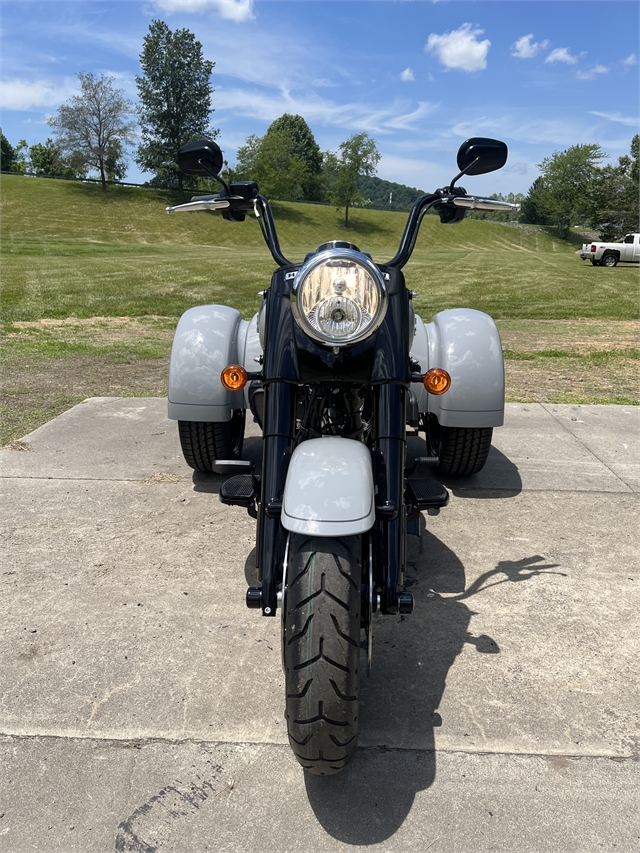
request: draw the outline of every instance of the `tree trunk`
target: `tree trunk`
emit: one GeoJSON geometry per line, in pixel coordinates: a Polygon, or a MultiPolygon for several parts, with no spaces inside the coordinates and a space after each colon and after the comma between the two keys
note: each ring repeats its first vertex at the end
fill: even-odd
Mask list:
{"type": "Polygon", "coordinates": [[[346,202],[345,207],[345,228],[348,228],[348,220],[349,206],[349,202],[346,202]]]}
{"type": "Polygon", "coordinates": [[[101,156],[100,161],[100,172],[101,176],[102,192],[106,193],[107,189],[106,178],[104,164],[104,160],[101,156]]]}
{"type": "Polygon", "coordinates": [[[181,172],[179,170],[177,174],[179,186],[180,199],[183,203],[185,198],[184,193],[183,180],[183,176],[181,172]]]}

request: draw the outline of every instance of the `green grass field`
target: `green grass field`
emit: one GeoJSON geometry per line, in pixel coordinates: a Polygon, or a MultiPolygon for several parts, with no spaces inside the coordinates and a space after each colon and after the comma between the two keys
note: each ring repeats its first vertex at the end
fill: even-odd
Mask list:
{"type": "MultiPolygon", "coordinates": [[[[266,286],[274,266],[255,221],[232,224],[208,213],[166,215],[164,207],[177,201],[169,192],[120,187],[103,194],[97,185],[13,176],[2,176],[2,311],[4,388],[2,441],[10,441],[84,395],[111,391],[119,368],[124,381],[115,387],[119,394],[163,393],[158,383],[126,384],[133,364],[161,362],[164,371],[173,328],[181,312],[194,305],[216,302],[232,305],[249,317],[258,307],[257,293],[266,286]],[[63,376],[51,392],[59,404],[43,391],[43,404],[38,403],[36,383],[63,367],[75,377],[65,390],[63,376]],[[108,366],[106,383],[99,365],[108,366]]],[[[486,311],[499,320],[509,358],[532,366],[564,359],[592,359],[583,366],[594,370],[593,353],[605,352],[604,361],[619,360],[626,373],[636,364],[637,346],[630,325],[638,318],[638,268],[621,266],[613,270],[592,267],[576,258],[577,242],[565,242],[547,233],[476,220],[444,227],[434,215],[425,218],[414,255],[405,270],[408,286],[416,292],[415,308],[425,318],[446,307],[467,306],[486,311]],[[544,348],[530,344],[535,332],[555,321],[587,323],[593,346],[568,350],[556,329],[544,348]],[[597,339],[624,325],[618,348],[610,341],[599,349],[597,339]]],[[[328,206],[279,203],[273,205],[283,252],[295,262],[328,239],[349,239],[380,262],[394,256],[407,218],[404,214],[363,209],[353,210],[351,228],[343,229],[341,213],[328,206]]],[[[577,389],[587,400],[631,402],[636,396],[627,385],[602,393],[577,389]]]]}

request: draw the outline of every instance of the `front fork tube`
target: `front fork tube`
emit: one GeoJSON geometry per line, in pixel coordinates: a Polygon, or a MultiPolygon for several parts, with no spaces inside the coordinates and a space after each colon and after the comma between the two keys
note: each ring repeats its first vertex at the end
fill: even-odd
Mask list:
{"type": "Polygon", "coordinates": [[[281,525],[282,499],[290,457],[293,426],[295,386],[276,380],[265,387],[265,408],[261,500],[258,516],[257,559],[262,585],[261,607],[264,616],[275,616],[277,604],[277,586],[281,582],[286,538],[286,532],[281,525]]]}
{"type": "Polygon", "coordinates": [[[398,587],[403,584],[405,557],[404,489],[404,475],[406,450],[405,433],[405,416],[406,390],[402,385],[386,384],[377,388],[376,411],[376,437],[374,447],[374,480],[377,486],[376,503],[376,521],[374,531],[374,574],[376,586],[380,588],[381,609],[383,613],[396,613],[398,609],[398,587]]]}

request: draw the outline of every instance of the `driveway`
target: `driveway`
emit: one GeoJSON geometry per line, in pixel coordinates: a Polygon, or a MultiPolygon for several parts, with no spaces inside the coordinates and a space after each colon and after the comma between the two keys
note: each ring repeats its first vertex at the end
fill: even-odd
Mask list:
{"type": "MultiPolygon", "coordinates": [[[[424,515],[422,537],[410,537],[408,583],[417,604],[413,616],[375,618],[372,676],[363,682],[360,749],[344,773],[328,778],[306,777],[287,747],[278,623],[244,607],[245,587],[253,582],[254,522],[242,508],[221,506],[216,496],[224,477],[193,474],[181,457],[175,423],[166,420],[164,399],[92,398],[25,437],[25,451],[0,451],[3,502],[0,684],[0,851],[176,853],[207,851],[343,851],[357,849],[459,853],[638,850],[638,650],[640,602],[638,572],[639,410],[632,407],[510,404],[483,473],[448,484],[452,501],[436,515],[424,515]]],[[[246,440],[245,457],[259,461],[262,442],[253,424],[246,440]]]]}

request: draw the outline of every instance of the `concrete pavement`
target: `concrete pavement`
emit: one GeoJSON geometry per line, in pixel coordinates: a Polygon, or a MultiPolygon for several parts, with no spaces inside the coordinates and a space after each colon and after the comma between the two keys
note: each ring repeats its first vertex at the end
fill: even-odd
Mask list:
{"type": "MultiPolygon", "coordinates": [[[[93,398],[25,437],[26,451],[2,450],[3,532],[0,680],[3,686],[0,707],[0,851],[275,851],[375,849],[394,851],[630,851],[638,848],[638,573],[639,409],[631,407],[510,404],[484,471],[472,479],[450,483],[452,502],[436,516],[426,516],[422,538],[411,538],[408,583],[417,603],[412,617],[378,617],[374,627],[373,676],[362,685],[361,748],[345,772],[329,779],[306,778],[287,747],[278,624],[244,607],[244,591],[253,578],[254,523],[242,509],[220,505],[216,494],[225,477],[194,475],[181,458],[175,423],[166,420],[164,400],[93,398]]],[[[258,461],[262,442],[252,425],[244,456],[258,461]]]]}

